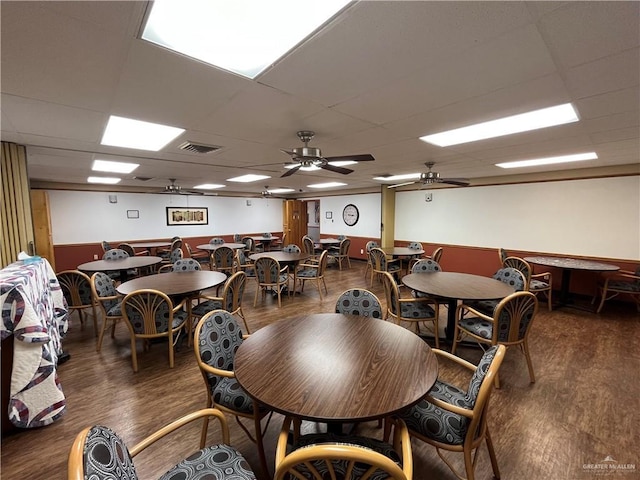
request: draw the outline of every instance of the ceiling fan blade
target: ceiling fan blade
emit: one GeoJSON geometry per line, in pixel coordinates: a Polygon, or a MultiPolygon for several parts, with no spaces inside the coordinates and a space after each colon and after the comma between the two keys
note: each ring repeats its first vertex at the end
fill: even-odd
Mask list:
{"type": "Polygon", "coordinates": [[[359,162],[366,161],[373,161],[376,159],[372,155],[368,154],[361,154],[357,155],[349,155],[341,156],[325,157],[326,160],[330,162],[333,161],[355,161],[359,162]]]}
{"type": "Polygon", "coordinates": [[[394,188],[408,185],[417,183],[419,182],[413,181],[409,182],[406,182],[398,184],[390,185],[386,187],[388,188],[394,188]]]}
{"type": "Polygon", "coordinates": [[[342,174],[348,174],[353,172],[353,170],[347,168],[334,166],[327,163],[328,164],[324,164],[318,165],[321,167],[320,168],[342,174]]]}
{"type": "Polygon", "coordinates": [[[303,165],[298,165],[294,167],[287,170],[281,177],[282,178],[290,176],[297,172],[301,167],[303,165]]]}
{"type": "Polygon", "coordinates": [[[441,178],[439,183],[444,183],[454,185],[463,186],[467,186],[471,183],[468,179],[463,178],[441,178]]]}

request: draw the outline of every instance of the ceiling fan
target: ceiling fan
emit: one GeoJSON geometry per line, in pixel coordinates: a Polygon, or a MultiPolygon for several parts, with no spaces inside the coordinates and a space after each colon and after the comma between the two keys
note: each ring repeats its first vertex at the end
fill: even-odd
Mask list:
{"type": "Polygon", "coordinates": [[[470,184],[470,180],[465,178],[444,178],[440,176],[440,173],[431,171],[436,162],[427,162],[424,164],[428,167],[428,171],[420,174],[420,178],[417,180],[388,186],[387,188],[394,188],[421,182],[424,185],[430,185],[436,183],[440,183],[461,186],[467,186],[470,184]]]}
{"type": "Polygon", "coordinates": [[[184,189],[176,183],[176,178],[170,178],[170,184],[163,189],[153,193],[177,194],[184,195],[204,195],[204,192],[199,191],[195,190],[188,190],[184,189]]]}
{"type": "Polygon", "coordinates": [[[328,157],[323,157],[319,148],[315,147],[309,147],[308,144],[316,133],[312,131],[298,131],[297,135],[304,144],[304,147],[297,147],[290,150],[281,149],[281,151],[291,156],[293,161],[284,166],[289,169],[280,177],[287,177],[297,172],[300,168],[307,167],[316,167],[342,174],[349,174],[354,170],[330,164],[331,162],[346,161],[354,161],[358,162],[376,160],[373,156],[369,154],[352,155],[328,157]]]}

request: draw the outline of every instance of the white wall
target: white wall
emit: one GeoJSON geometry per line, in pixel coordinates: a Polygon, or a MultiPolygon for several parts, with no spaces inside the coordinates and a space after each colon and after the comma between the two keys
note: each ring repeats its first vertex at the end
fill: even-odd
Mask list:
{"type": "Polygon", "coordinates": [[[282,200],[276,199],[152,194],[90,192],[48,190],[50,205],[53,239],[54,245],[125,240],[131,241],[158,238],[170,238],[177,235],[186,237],[224,235],[238,233],[277,231],[282,231],[282,200]],[[166,220],[166,207],[208,207],[209,225],[192,225],[168,226],[166,220]],[[127,219],[127,210],[139,210],[139,219],[127,219]],[[109,203],[109,195],[117,195],[117,203],[109,203]],[[246,204],[249,199],[252,205],[246,204]]]}
{"type": "Polygon", "coordinates": [[[539,252],[626,259],[640,259],[640,176],[496,186],[442,189],[399,192],[396,197],[396,215],[395,238],[399,240],[418,240],[436,243],[525,250],[539,252]],[[425,192],[432,193],[433,201],[425,202],[425,192]]]}
{"type": "Polygon", "coordinates": [[[375,193],[373,194],[349,195],[342,196],[324,197],[320,199],[320,234],[341,235],[359,237],[380,237],[381,200],[380,199],[380,194],[375,193]],[[355,204],[359,211],[359,221],[353,226],[349,226],[344,223],[342,214],[344,207],[349,204],[355,204]],[[327,220],[326,212],[331,212],[332,218],[327,220]]]}

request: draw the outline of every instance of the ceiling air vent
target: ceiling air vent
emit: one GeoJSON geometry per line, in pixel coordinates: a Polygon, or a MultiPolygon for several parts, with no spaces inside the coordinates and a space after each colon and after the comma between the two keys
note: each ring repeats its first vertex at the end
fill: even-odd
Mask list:
{"type": "Polygon", "coordinates": [[[206,154],[211,153],[218,150],[223,147],[211,145],[198,144],[190,142],[186,142],[179,146],[179,149],[188,151],[193,153],[202,154],[206,154]]]}

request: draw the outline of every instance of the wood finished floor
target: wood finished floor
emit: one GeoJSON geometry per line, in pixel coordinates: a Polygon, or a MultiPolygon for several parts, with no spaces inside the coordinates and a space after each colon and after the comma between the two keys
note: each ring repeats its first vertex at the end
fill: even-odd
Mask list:
{"type": "MultiPolygon", "coordinates": [[[[606,476],[626,480],[640,477],[640,433],[639,396],[640,316],[632,304],[610,302],[600,315],[569,309],[556,310],[550,313],[542,306],[531,332],[531,350],[537,382],[530,385],[524,358],[516,348],[508,352],[500,372],[502,387],[492,395],[489,423],[503,479],[594,479],[595,473],[584,468],[584,464],[597,464],[609,455],[621,464],[636,464],[635,473],[609,471],[606,476]]],[[[175,369],[168,369],[166,346],[158,344],[145,353],[138,344],[139,373],[134,374],[131,368],[128,334],[124,326],[119,326],[114,340],[106,336],[101,354],[95,353],[95,340],[90,320],[82,331],[75,315],[63,346],[71,355],[71,360],[59,367],[59,376],[67,401],[67,412],[61,420],[45,428],[21,431],[2,439],[1,476],[7,479],[66,479],[68,452],[76,434],[86,426],[99,423],[110,426],[132,445],[161,426],[186,413],[204,407],[206,399],[205,388],[191,348],[184,344],[177,353],[175,369]]],[[[353,261],[350,270],[328,269],[326,275],[329,294],[321,301],[313,284],[308,284],[303,295],[284,300],[280,310],[271,295],[253,309],[254,284],[250,282],[242,304],[252,331],[274,322],[304,312],[331,312],[339,294],[348,288],[369,286],[363,276],[364,262],[353,261]]],[[[156,478],[198,446],[200,423],[147,450],[135,459],[140,478],[156,478]]],[[[453,475],[430,446],[413,439],[414,479],[455,479],[453,475]]],[[[231,443],[244,454],[262,480],[256,449],[231,418],[231,443]]],[[[283,417],[274,415],[266,436],[266,448],[272,474],[274,442],[283,417]]],[[[481,448],[476,471],[478,480],[493,478],[486,448],[481,448]]],[[[457,354],[474,363],[480,358],[480,350],[462,347],[457,354]]],[[[361,433],[378,436],[374,421],[357,427],[361,433]]],[[[441,377],[460,380],[457,371],[441,366],[441,377]]],[[[372,290],[384,299],[381,283],[374,283],[372,290]]],[[[462,456],[457,454],[450,457],[455,465],[462,468],[462,456]]],[[[210,430],[209,441],[217,441],[216,430],[210,430]]]]}

